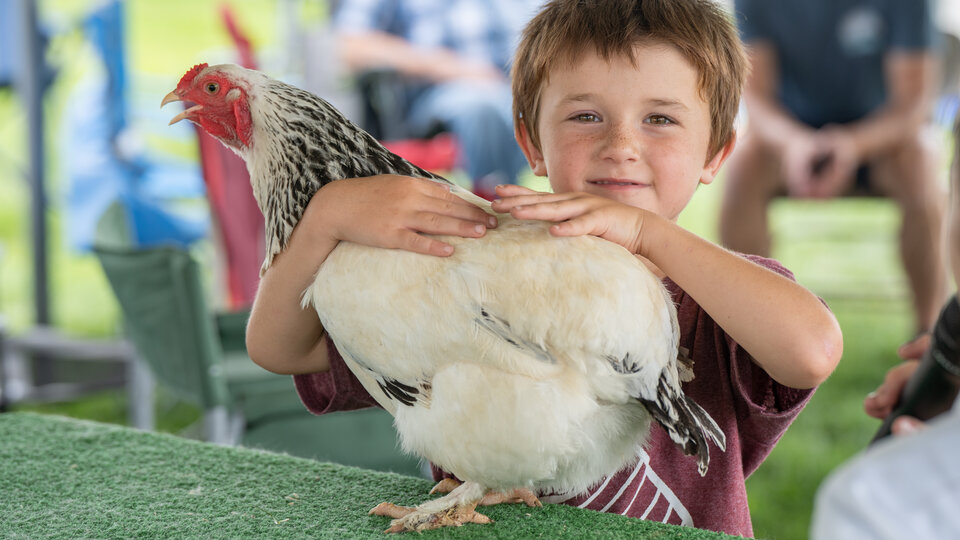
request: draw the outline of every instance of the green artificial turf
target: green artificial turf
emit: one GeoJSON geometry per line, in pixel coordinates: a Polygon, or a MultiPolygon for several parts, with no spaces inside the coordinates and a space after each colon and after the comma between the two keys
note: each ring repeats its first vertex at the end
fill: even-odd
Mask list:
{"type": "MultiPolygon", "coordinates": [[[[411,506],[426,499],[431,481],[389,473],[383,473],[243,448],[225,447],[112,425],[32,413],[0,413],[0,537],[5,538],[360,538],[383,538],[390,519],[367,515],[368,510],[383,500],[411,506]]],[[[709,539],[730,538],[725,535],[557,505],[534,508],[513,504],[482,509],[495,523],[425,532],[415,538],[588,538],[709,539]]]]}

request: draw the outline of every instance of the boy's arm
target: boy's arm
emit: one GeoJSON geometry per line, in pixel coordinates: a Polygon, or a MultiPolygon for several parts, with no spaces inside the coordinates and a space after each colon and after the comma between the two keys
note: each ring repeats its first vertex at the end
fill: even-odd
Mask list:
{"type": "Polygon", "coordinates": [[[777,382],[792,388],[813,388],[827,378],[838,363],[842,353],[842,336],[836,319],[817,297],[795,282],[701,238],[656,214],[602,197],[583,193],[539,194],[513,186],[500,186],[497,193],[505,199],[494,202],[494,210],[510,213],[520,219],[539,219],[558,222],[551,228],[551,233],[560,236],[591,234],[612,241],[649,260],[688,294],[777,382]]]}
{"type": "Polygon", "coordinates": [[[644,220],[641,256],[648,258],[688,294],[777,382],[792,388],[812,388],[823,382],[835,368],[842,354],[842,335],[835,317],[817,297],[795,282],[701,238],[673,223],[648,213],[644,220]]]}
{"type": "Polygon", "coordinates": [[[339,180],[320,189],[308,205],[287,246],[262,277],[248,323],[246,339],[248,354],[261,367],[279,374],[302,374],[329,370],[329,362],[325,334],[314,310],[300,308],[302,294],[312,282],[317,270],[341,240],[379,247],[400,249],[437,256],[449,256],[453,251],[452,246],[418,233],[479,237],[484,235],[487,227],[495,226],[496,220],[482,210],[451,193],[448,187],[433,181],[397,176],[380,176],[371,178],[339,180]]]}

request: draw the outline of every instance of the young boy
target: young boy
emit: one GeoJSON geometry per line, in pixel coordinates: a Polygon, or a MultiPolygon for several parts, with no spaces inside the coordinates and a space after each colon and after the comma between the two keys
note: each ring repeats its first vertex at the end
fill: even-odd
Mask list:
{"type": "MultiPolygon", "coordinates": [[[[842,355],[842,338],[835,319],[819,299],[790,279],[790,273],[771,260],[733,254],[678,227],[675,220],[700,183],[709,184],[734,146],[733,124],[747,63],[733,28],[721,9],[709,0],[554,0],[529,24],[516,56],[513,78],[517,138],[535,174],[548,175],[555,194],[538,193],[515,186],[499,186],[494,209],[520,218],[555,221],[553,235],[593,234],[625,246],[662,276],[678,307],[682,344],[695,360],[695,380],[684,385],[685,392],[707,410],[727,435],[727,450],[712,457],[709,473],[703,478],[681,463],[688,461],[658,426],[635,464],[571,499],[543,500],[744,535],[752,535],[744,479],[756,469],[842,355]]],[[[271,371],[294,374],[300,397],[316,414],[374,405],[326,338],[313,312],[299,310],[299,297],[326,256],[342,240],[441,256],[450,255],[451,247],[421,233],[483,236],[489,217],[436,183],[410,178],[382,176],[336,181],[321,189],[310,203],[287,248],[264,275],[248,328],[248,348],[252,358],[271,371]]]]}

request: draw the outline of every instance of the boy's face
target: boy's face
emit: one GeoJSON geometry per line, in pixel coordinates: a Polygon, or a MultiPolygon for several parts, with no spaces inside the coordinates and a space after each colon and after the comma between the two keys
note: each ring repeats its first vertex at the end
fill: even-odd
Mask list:
{"type": "Polygon", "coordinates": [[[709,105],[699,96],[697,71],[676,49],[668,45],[652,43],[635,47],[635,65],[626,57],[616,57],[607,62],[594,51],[585,51],[577,62],[555,68],[541,91],[539,127],[541,148],[535,148],[525,130],[519,130],[518,138],[535,174],[548,176],[554,192],[585,191],[647,210],[674,221],[701,183],[710,183],[732,147],[732,142],[714,156],[708,156],[711,123],[709,105]]]}

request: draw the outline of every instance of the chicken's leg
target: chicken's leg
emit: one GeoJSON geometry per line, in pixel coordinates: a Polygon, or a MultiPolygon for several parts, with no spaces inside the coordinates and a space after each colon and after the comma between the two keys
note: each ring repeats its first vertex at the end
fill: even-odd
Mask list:
{"type": "MultiPolygon", "coordinates": [[[[506,492],[488,492],[478,504],[480,506],[490,506],[503,503],[523,503],[530,507],[541,507],[542,504],[537,497],[531,490],[524,488],[517,488],[506,492]]],[[[454,478],[444,478],[431,489],[430,493],[449,493],[462,484],[454,478]]]]}
{"type": "Polygon", "coordinates": [[[460,526],[466,523],[491,523],[489,518],[475,511],[477,505],[486,493],[486,489],[479,484],[467,482],[462,484],[443,497],[426,502],[414,508],[401,507],[390,503],[382,503],[370,511],[370,515],[378,515],[395,518],[386,532],[420,531],[450,526],[460,526]]]}

